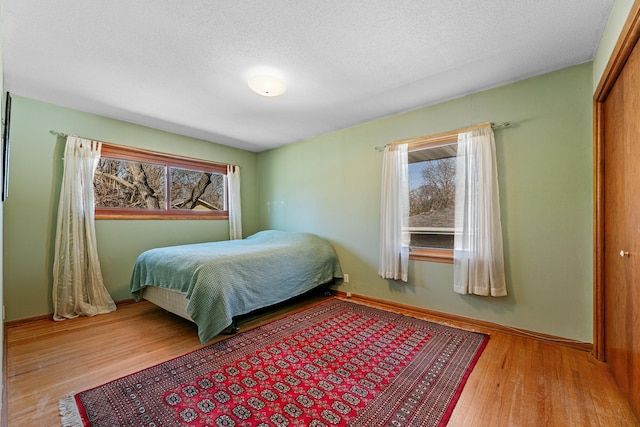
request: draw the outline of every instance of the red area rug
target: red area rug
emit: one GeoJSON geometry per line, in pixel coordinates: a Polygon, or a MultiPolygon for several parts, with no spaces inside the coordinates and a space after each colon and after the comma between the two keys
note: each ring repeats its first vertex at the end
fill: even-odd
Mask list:
{"type": "Polygon", "coordinates": [[[488,340],[487,336],[335,299],[331,299],[316,306],[169,361],[75,395],[61,402],[64,426],[333,426],[445,426],[468,377],[488,340]]]}

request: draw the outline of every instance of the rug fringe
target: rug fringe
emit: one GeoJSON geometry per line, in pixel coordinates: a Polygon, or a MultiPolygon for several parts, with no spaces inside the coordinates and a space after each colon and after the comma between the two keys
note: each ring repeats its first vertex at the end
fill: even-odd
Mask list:
{"type": "Polygon", "coordinates": [[[83,423],[78,409],[75,400],[74,395],[70,394],[69,396],[59,401],[59,410],[61,417],[61,421],[62,427],[83,427],[83,423]]]}

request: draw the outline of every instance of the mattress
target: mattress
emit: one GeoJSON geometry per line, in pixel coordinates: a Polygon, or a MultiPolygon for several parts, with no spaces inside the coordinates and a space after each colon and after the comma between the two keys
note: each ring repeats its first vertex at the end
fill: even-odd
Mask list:
{"type": "Polygon", "coordinates": [[[130,287],[134,299],[144,298],[197,324],[199,335],[203,344],[232,324],[234,318],[287,300],[342,277],[342,273],[335,251],[326,240],[310,233],[288,232],[266,230],[240,240],[210,242],[151,249],[139,255],[133,270],[130,287]],[[161,287],[174,292],[165,292],[154,289],[144,294],[147,287],[161,287]]]}
{"type": "Polygon", "coordinates": [[[159,287],[150,285],[144,288],[141,293],[141,297],[146,300],[168,311],[193,322],[193,319],[188,314],[186,310],[188,300],[186,297],[186,293],[173,289],[159,287]]]}

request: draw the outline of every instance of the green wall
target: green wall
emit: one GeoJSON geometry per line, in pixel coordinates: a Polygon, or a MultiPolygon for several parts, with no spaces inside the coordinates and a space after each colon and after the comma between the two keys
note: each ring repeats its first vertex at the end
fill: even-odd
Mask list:
{"type": "MultiPolygon", "coordinates": [[[[11,131],[11,152],[9,197],[4,204],[4,300],[7,320],[25,318],[54,312],[51,297],[53,259],[59,188],[61,183],[64,140],[51,134],[50,129],[123,145],[142,148],[237,165],[241,166],[243,223],[243,233],[248,235],[258,231],[256,180],[257,154],[249,152],[110,119],[20,97],[13,96],[11,131]]],[[[114,300],[129,299],[128,283],[135,259],[143,251],[152,247],[186,243],[228,239],[228,220],[97,220],[96,225],[99,255],[105,283],[114,300]]]]}
{"type": "MultiPolygon", "coordinates": [[[[4,91],[3,66],[2,60],[0,59],[0,94],[4,95],[0,99],[2,99],[1,115],[4,121],[6,112],[5,110],[4,103],[6,95],[4,91]]],[[[3,286],[3,279],[1,274],[3,270],[2,255],[2,249],[0,246],[0,306],[4,313],[3,286]]],[[[6,407],[2,406],[5,399],[0,399],[0,418],[4,419],[7,411],[6,407]]],[[[5,395],[4,390],[5,386],[4,381],[4,374],[0,380],[0,392],[3,397],[5,395]]],[[[0,201],[0,224],[3,223],[4,202],[0,201]]],[[[2,59],[2,26],[0,22],[0,57],[2,59]]],[[[3,343],[3,349],[5,344],[4,337],[4,327],[0,332],[0,342],[3,343]]],[[[5,366],[4,355],[4,350],[0,356],[0,366],[5,366]]],[[[0,241],[3,241],[3,227],[0,227],[0,241]]],[[[0,170],[4,170],[4,164],[0,164],[0,170]]],[[[0,8],[2,7],[0,3],[0,8]]]]}
{"type": "MultiPolygon", "coordinates": [[[[339,289],[392,301],[584,341],[592,340],[592,165],[591,120],[592,63],[589,63],[293,144],[256,154],[14,96],[9,200],[4,204],[4,296],[8,321],[52,312],[51,295],[54,230],[62,168],[63,140],[48,133],[51,129],[124,145],[237,164],[242,167],[243,228],[245,236],[266,228],[310,231],[328,238],[337,250],[344,271],[350,275],[350,282],[339,289]],[[373,148],[392,141],[435,133],[488,121],[514,123],[510,128],[496,131],[502,217],[509,297],[501,298],[463,296],[452,292],[452,265],[411,261],[409,284],[381,280],[377,275],[379,236],[380,187],[382,154],[373,148]]],[[[128,279],[138,253],[151,247],[209,240],[227,239],[227,221],[156,221],[98,220],[97,225],[99,252],[106,286],[116,301],[129,298],[128,279]]]]}
{"type": "Polygon", "coordinates": [[[619,37],[619,36],[635,0],[615,0],[610,11],[606,25],[597,50],[593,60],[593,86],[594,92],[597,87],[619,37]]]}
{"type": "Polygon", "coordinates": [[[350,274],[350,282],[339,289],[368,296],[588,342],[592,340],[592,119],[591,113],[592,64],[588,63],[425,108],[368,123],[262,153],[258,157],[260,228],[309,231],[328,238],[336,248],[344,272],[350,274]],[[458,295],[452,291],[452,265],[420,261],[411,261],[408,284],[380,279],[377,274],[379,243],[381,166],[382,154],[373,148],[393,141],[436,133],[488,121],[493,122],[510,121],[512,127],[495,131],[496,138],[506,269],[509,297],[497,298],[458,295]]]}

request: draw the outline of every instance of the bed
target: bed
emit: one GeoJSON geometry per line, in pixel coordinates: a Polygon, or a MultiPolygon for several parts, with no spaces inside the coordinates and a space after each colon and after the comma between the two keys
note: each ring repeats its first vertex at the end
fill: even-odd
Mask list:
{"type": "Polygon", "coordinates": [[[196,323],[200,340],[203,344],[230,326],[237,317],[274,305],[306,293],[315,288],[342,279],[342,273],[335,251],[327,241],[311,233],[287,232],[267,229],[244,239],[184,245],[151,249],[142,253],[137,259],[131,276],[130,289],[135,300],[146,299],[161,307],[196,323]]]}

